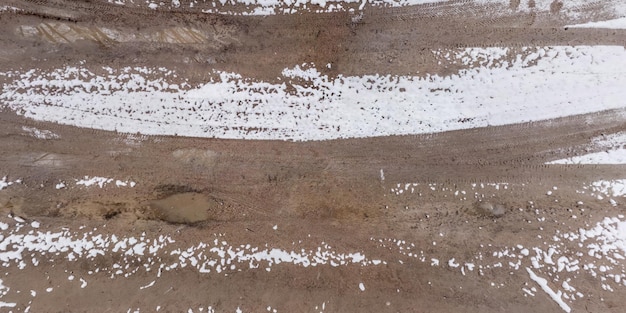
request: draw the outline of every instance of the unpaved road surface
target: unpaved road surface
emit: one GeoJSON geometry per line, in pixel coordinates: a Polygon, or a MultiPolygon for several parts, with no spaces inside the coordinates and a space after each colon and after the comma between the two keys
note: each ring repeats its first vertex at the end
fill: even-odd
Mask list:
{"type": "MultiPolygon", "coordinates": [[[[453,1],[398,7],[351,3],[334,12],[314,13],[320,6],[291,6],[294,14],[247,15],[254,7],[198,1],[175,1],[150,5],[143,1],[3,1],[0,11],[0,82],[3,86],[0,124],[0,312],[510,312],[622,312],[626,295],[625,188],[626,164],[545,164],[557,160],[624,147],[626,111],[623,103],[604,108],[598,105],[621,91],[588,84],[588,97],[561,95],[557,89],[547,91],[571,103],[580,100],[589,105],[578,114],[514,123],[490,123],[462,126],[479,118],[453,119],[458,128],[368,136],[339,135],[348,126],[319,132],[331,140],[270,140],[274,130],[260,123],[229,130],[220,113],[244,119],[245,111],[218,110],[205,122],[225,131],[225,136],[159,132],[159,111],[130,113],[138,102],[99,102],[101,81],[90,85],[36,75],[70,67],[87,70],[95,79],[122,81],[111,93],[127,88],[144,67],[168,69],[144,74],[147,80],[167,74],[168,86],[158,87],[176,96],[230,72],[242,75],[237,87],[254,98],[251,82],[284,87],[287,95],[317,92],[316,85],[302,76],[302,84],[283,83],[286,68],[314,65],[320,78],[338,81],[346,77],[409,77],[414,80],[458,74],[474,64],[442,60],[435,51],[499,47],[522,53],[530,46],[624,46],[626,30],[573,28],[566,25],[618,18],[610,0],[590,3],[530,1],[453,1]],[[114,132],[140,120],[156,127],[114,132]],[[57,90],[73,95],[54,99],[57,90]],[[81,102],[95,106],[81,109],[81,102]]],[[[572,77],[605,75],[591,67],[588,73],[577,69],[572,77]]],[[[507,92],[494,91],[493,96],[508,104],[507,92]]],[[[180,105],[171,116],[197,110],[180,105]]],[[[316,103],[307,103],[298,112],[316,111],[316,103]]],[[[509,53],[497,62],[515,62],[509,53]]],[[[493,92],[476,86],[476,94],[493,92]]],[[[201,127],[181,118],[178,123],[201,127]]],[[[233,101],[246,105],[246,96],[233,101]]],[[[555,84],[567,88],[567,79],[555,84]]]]}

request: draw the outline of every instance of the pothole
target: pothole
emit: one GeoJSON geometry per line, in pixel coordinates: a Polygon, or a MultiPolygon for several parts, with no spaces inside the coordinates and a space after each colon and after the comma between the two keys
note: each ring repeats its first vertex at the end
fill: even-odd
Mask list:
{"type": "Polygon", "coordinates": [[[155,212],[155,216],[159,219],[171,223],[192,224],[208,220],[210,215],[209,212],[217,203],[203,194],[192,192],[173,194],[165,199],[151,201],[150,205],[155,212]]]}

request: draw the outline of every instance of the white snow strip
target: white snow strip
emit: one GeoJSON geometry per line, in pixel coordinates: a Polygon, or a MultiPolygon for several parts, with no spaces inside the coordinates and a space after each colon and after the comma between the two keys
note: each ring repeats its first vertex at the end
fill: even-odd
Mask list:
{"type": "Polygon", "coordinates": [[[363,282],[359,283],[359,288],[361,291],[365,291],[365,287],[363,283],[361,283],[363,282]]]}
{"type": "MultiPolygon", "coordinates": [[[[76,185],[82,185],[87,187],[95,185],[103,189],[106,185],[114,182],[116,187],[128,187],[133,188],[136,184],[135,182],[129,181],[114,180],[113,178],[102,177],[94,176],[95,177],[84,176],[84,178],[76,181],[76,185]]],[[[56,189],[60,189],[58,186],[61,184],[58,184],[56,189]]],[[[64,183],[61,188],[65,187],[64,183]]]]}
{"type": "Polygon", "coordinates": [[[613,19],[609,20],[593,22],[564,26],[567,28],[594,28],[617,29],[626,29],[626,16],[621,18],[613,19]]]}
{"type": "Polygon", "coordinates": [[[537,283],[544,291],[566,312],[571,312],[571,308],[561,299],[562,292],[560,290],[556,293],[547,285],[547,280],[536,275],[530,268],[526,267],[526,271],[527,271],[531,279],[537,283]]]}
{"type": "Polygon", "coordinates": [[[612,164],[616,165],[621,164],[626,164],[626,149],[618,149],[616,150],[612,150],[594,153],[557,160],[546,163],[547,164],[612,164]]]}
{"type": "Polygon", "coordinates": [[[141,290],[149,288],[153,286],[154,286],[154,285],[156,281],[153,281],[148,284],[144,286],[141,286],[140,289],[141,290]]]}
{"type": "MultiPolygon", "coordinates": [[[[131,133],[247,139],[292,140],[325,140],[330,139],[430,133],[495,125],[506,125],[623,108],[623,100],[626,96],[626,77],[622,70],[626,65],[626,50],[620,46],[530,47],[509,62],[499,57],[506,48],[472,49],[451,49],[460,55],[490,56],[484,65],[475,65],[450,76],[430,75],[425,77],[378,75],[328,77],[310,65],[297,66],[284,70],[280,79],[284,83],[272,83],[245,78],[235,73],[215,72],[216,78],[205,84],[177,91],[165,87],[165,81],[149,80],[140,73],[100,76],[83,69],[63,68],[53,72],[30,71],[6,73],[17,77],[4,87],[0,98],[12,109],[30,118],[70,125],[131,133]]],[[[160,70],[134,69],[150,73],[160,70]]]]}

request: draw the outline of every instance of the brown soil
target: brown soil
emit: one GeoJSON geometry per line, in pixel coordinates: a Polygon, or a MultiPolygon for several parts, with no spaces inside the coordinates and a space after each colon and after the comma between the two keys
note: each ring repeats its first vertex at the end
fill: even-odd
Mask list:
{"type": "MultiPolygon", "coordinates": [[[[593,137],[626,130],[626,110],[617,110],[534,123],[423,135],[307,142],[248,141],[130,135],[31,121],[7,110],[0,113],[0,174],[24,181],[0,192],[0,212],[40,221],[46,230],[102,227],[101,232],[115,234],[170,234],[182,248],[215,234],[225,234],[232,243],[285,246],[305,238],[304,246],[327,242],[340,249],[355,250],[383,259],[393,253],[370,238],[398,238],[414,243],[426,252],[434,252],[433,240],[442,261],[455,256],[469,256],[487,243],[495,248],[518,243],[528,246],[543,244],[537,235],[572,230],[595,223],[608,214],[624,213],[624,204],[612,208],[607,201],[576,193],[584,184],[601,179],[624,179],[624,166],[543,165],[548,161],[582,153],[593,137]],[[71,182],[86,175],[111,177],[138,182],[135,188],[54,188],[58,182],[71,182]],[[54,131],[60,138],[44,141],[28,135],[23,126],[54,131]],[[473,184],[508,182],[511,188],[478,190],[475,198],[473,184]],[[398,196],[390,191],[398,184],[417,183],[413,193],[398,196]],[[537,207],[552,222],[532,225],[537,207]],[[455,197],[449,190],[468,190],[468,197],[455,197]],[[559,191],[548,197],[545,193],[556,185],[559,191]],[[581,218],[571,219],[573,209],[581,218]]],[[[25,13],[0,13],[0,69],[55,68],[85,60],[88,67],[140,65],[165,66],[181,73],[192,82],[202,82],[213,69],[232,71],[250,77],[274,80],[283,68],[303,63],[332,64],[329,75],[448,73],[459,69],[439,66],[430,51],[441,47],[625,44],[626,30],[563,30],[571,21],[559,13],[563,3],[555,0],[548,14],[512,13],[491,19],[479,7],[427,6],[399,9],[366,9],[362,20],[354,24],[349,13],[285,15],[264,17],[221,16],[183,10],[169,12],[114,6],[102,1],[7,1],[9,5],[24,8],[25,13]],[[121,42],[97,34],[104,28],[115,29],[144,39],[121,42]],[[31,35],[22,32],[26,26],[37,31],[31,35]]],[[[149,313],[159,304],[165,311],[176,312],[209,305],[221,312],[241,307],[244,311],[264,312],[269,304],[283,312],[321,311],[323,302],[326,312],[523,312],[559,312],[558,306],[540,290],[535,297],[524,297],[519,286],[529,278],[524,270],[505,276],[495,270],[463,276],[449,268],[408,260],[375,267],[278,267],[270,272],[246,270],[227,276],[180,269],[164,273],[154,288],[139,290],[153,279],[149,274],[113,279],[103,275],[92,275],[87,289],[67,281],[67,271],[84,275],[93,265],[58,261],[21,271],[12,266],[2,277],[18,313],[30,305],[32,312],[124,312],[133,307],[149,313]],[[40,292],[31,305],[28,293],[42,278],[61,292],[40,292]],[[357,286],[364,280],[368,288],[362,293],[357,286]],[[492,288],[494,280],[504,286],[492,288]]],[[[575,311],[622,312],[625,291],[606,292],[590,277],[585,285],[576,286],[588,296],[574,304],[575,311]]],[[[109,267],[121,255],[98,261],[109,267]]],[[[528,2],[511,1],[511,9],[528,2]]]]}

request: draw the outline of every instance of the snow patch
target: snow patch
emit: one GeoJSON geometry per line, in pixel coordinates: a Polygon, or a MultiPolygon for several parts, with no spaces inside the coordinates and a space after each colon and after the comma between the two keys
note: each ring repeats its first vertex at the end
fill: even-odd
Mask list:
{"type": "Polygon", "coordinates": [[[6,189],[7,188],[17,183],[19,183],[18,184],[22,182],[21,179],[20,179],[13,181],[9,181],[7,176],[5,176],[1,179],[0,180],[0,190],[6,189]]]}

